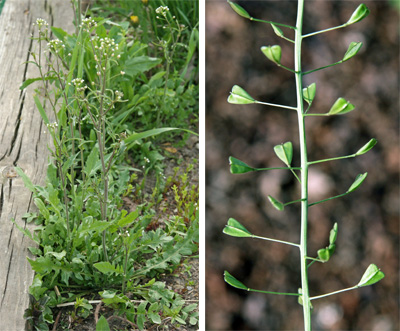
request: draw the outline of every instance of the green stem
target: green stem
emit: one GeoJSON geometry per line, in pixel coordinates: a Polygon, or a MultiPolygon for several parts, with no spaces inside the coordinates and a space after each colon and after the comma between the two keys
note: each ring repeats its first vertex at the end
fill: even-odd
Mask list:
{"type": "Polygon", "coordinates": [[[346,22],[345,24],[338,26],[322,30],[307,34],[302,37],[303,39],[308,37],[323,33],[334,30],[342,28],[348,26],[348,25],[346,22]]]}
{"type": "Polygon", "coordinates": [[[274,239],[252,235],[252,238],[260,239],[264,240],[271,241],[284,244],[293,246],[298,247],[299,247],[299,245],[294,243],[280,240],[274,239]]]}
{"type": "Polygon", "coordinates": [[[353,155],[350,155],[338,157],[331,158],[325,159],[314,161],[308,162],[309,165],[314,164],[325,162],[337,160],[351,158],[356,156],[356,154],[351,154],[353,155]]]}
{"type": "Polygon", "coordinates": [[[300,294],[298,293],[293,293],[277,292],[265,291],[253,289],[247,288],[247,291],[258,292],[258,293],[271,294],[281,295],[294,296],[300,296],[300,294]]]}
{"type": "Polygon", "coordinates": [[[338,64],[340,64],[344,61],[342,60],[339,61],[332,64],[328,65],[312,70],[308,71],[303,73],[303,75],[306,75],[320,70],[334,66],[338,64]]]}
{"type": "Polygon", "coordinates": [[[298,199],[293,201],[292,201],[282,204],[285,206],[295,203],[305,201],[305,199],[298,199]]]}
{"type": "Polygon", "coordinates": [[[310,207],[314,205],[319,204],[323,202],[338,198],[346,195],[350,193],[351,192],[347,192],[336,196],[325,199],[312,203],[309,204],[309,208],[310,207]]]}
{"type": "Polygon", "coordinates": [[[299,131],[299,137],[301,160],[301,215],[300,253],[301,269],[301,281],[303,306],[304,330],[308,331],[311,330],[311,315],[309,291],[308,284],[307,261],[307,233],[308,211],[308,165],[305,126],[305,120],[304,107],[302,97],[302,84],[301,59],[302,29],[304,5],[304,0],[299,0],[298,3],[297,18],[295,34],[295,74],[297,97],[297,108],[299,131]]]}
{"type": "Polygon", "coordinates": [[[292,26],[280,23],[278,23],[270,21],[263,20],[254,18],[255,17],[250,17],[249,20],[257,22],[267,23],[269,24],[273,24],[277,26],[280,26],[295,30],[296,28],[292,26]]]}
{"type": "Polygon", "coordinates": [[[360,287],[360,286],[355,285],[357,286],[355,286],[348,288],[336,291],[321,295],[312,297],[311,296],[310,300],[314,300],[329,296],[340,293],[356,289],[360,287]]]}
{"type": "Polygon", "coordinates": [[[276,104],[263,102],[257,101],[255,101],[256,104],[260,104],[270,106],[282,108],[287,109],[293,110],[297,110],[297,108],[295,107],[288,106],[276,104]]]}
{"type": "Polygon", "coordinates": [[[293,170],[291,169],[296,170],[301,170],[301,168],[299,167],[274,167],[272,168],[254,168],[254,171],[258,171],[271,170],[293,170]]]}

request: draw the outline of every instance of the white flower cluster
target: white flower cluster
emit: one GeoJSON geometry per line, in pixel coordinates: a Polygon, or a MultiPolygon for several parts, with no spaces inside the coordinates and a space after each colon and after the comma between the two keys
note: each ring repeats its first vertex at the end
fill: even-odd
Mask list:
{"type": "MultiPolygon", "coordinates": [[[[110,53],[110,57],[114,57],[116,52],[118,51],[118,46],[113,39],[107,37],[103,38],[99,38],[98,36],[94,36],[92,39],[94,46],[95,49],[103,52],[107,54],[110,53]]],[[[98,57],[99,56],[95,55],[95,60],[98,61],[98,57]]],[[[120,55],[115,56],[119,59],[120,55]]]]}
{"type": "Polygon", "coordinates": [[[116,92],[115,90],[116,100],[119,101],[121,100],[123,96],[123,92],[121,92],[117,90],[116,92]]]}
{"type": "Polygon", "coordinates": [[[38,26],[38,27],[40,31],[42,27],[45,27],[46,30],[48,27],[48,22],[41,18],[37,18],[36,22],[33,23],[33,26],[38,26]]]}
{"type": "MultiPolygon", "coordinates": [[[[156,14],[162,15],[162,16],[166,17],[167,13],[169,12],[169,8],[166,6],[161,6],[159,7],[155,10],[156,14]]],[[[159,18],[158,15],[157,18],[159,18]]]]}
{"type": "Polygon", "coordinates": [[[57,39],[53,39],[55,40],[51,40],[47,45],[50,50],[55,52],[58,53],[61,49],[65,49],[65,45],[64,44],[61,40],[57,39]]]}
{"type": "Polygon", "coordinates": [[[89,32],[92,27],[97,27],[97,22],[95,22],[95,20],[90,17],[83,19],[81,25],[80,23],[80,28],[83,28],[84,31],[89,32]]]}
{"type": "Polygon", "coordinates": [[[84,91],[89,87],[86,85],[82,86],[84,82],[84,80],[80,78],[77,78],[73,79],[69,85],[71,85],[71,84],[75,86],[77,91],[80,92],[84,91]]]}
{"type": "Polygon", "coordinates": [[[50,129],[56,129],[58,127],[58,123],[56,122],[51,123],[47,124],[47,127],[50,129]]]}
{"type": "Polygon", "coordinates": [[[46,39],[48,35],[48,23],[44,19],[38,18],[34,24],[33,22],[33,26],[37,26],[39,31],[39,37],[42,38],[46,39]]]}

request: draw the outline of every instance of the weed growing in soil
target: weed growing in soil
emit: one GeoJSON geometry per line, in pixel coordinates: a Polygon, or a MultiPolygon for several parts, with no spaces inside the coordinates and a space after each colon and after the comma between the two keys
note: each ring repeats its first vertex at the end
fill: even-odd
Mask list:
{"type": "Polygon", "coordinates": [[[338,223],[334,224],[329,236],[329,246],[317,250],[317,257],[311,257],[307,252],[307,232],[308,210],[311,206],[346,195],[356,190],[367,177],[367,173],[358,175],[345,193],[315,202],[309,202],[308,187],[308,172],[309,166],[323,162],[332,161],[359,156],[366,153],[378,142],[373,138],[353,154],[345,156],[313,161],[308,161],[306,139],[305,122],[306,116],[327,116],[342,115],[354,110],[355,106],[344,98],[338,98],[327,113],[319,114],[309,112],[316,94],[316,83],[303,88],[302,77],[313,72],[339,64],[349,60],[356,55],[362,46],[362,42],[351,42],[343,57],[340,61],[309,71],[302,71],[301,47],[303,39],[322,33],[341,28],[359,22],[369,14],[368,8],[363,4],[359,5],[347,22],[339,26],[328,29],[307,34],[302,34],[304,0],[299,0],[296,26],[288,25],[254,18],[243,8],[235,3],[228,1],[233,10],[241,16],[252,21],[262,22],[271,25],[276,35],[294,44],[294,69],[287,67],[281,63],[282,51],[279,45],[261,47],[261,51],[267,58],[278,66],[295,74],[297,106],[293,107],[257,101],[247,92],[235,84],[227,101],[233,104],[252,104],[256,103],[296,111],[298,120],[301,165],[297,167],[292,167],[293,151],[292,142],[286,142],[274,147],[275,154],[285,165],[285,167],[271,168],[253,168],[242,161],[233,157],[229,158],[231,174],[241,174],[249,172],[279,169],[285,169],[291,171],[301,187],[301,199],[284,203],[271,196],[267,196],[273,207],[282,212],[285,207],[293,203],[301,203],[301,230],[299,243],[261,237],[249,232],[244,226],[232,217],[222,232],[233,237],[243,237],[254,238],[281,243],[298,248],[300,253],[301,269],[301,286],[297,293],[285,293],[252,289],[248,287],[225,271],[225,281],[232,286],[244,290],[272,294],[294,296],[298,298],[299,304],[303,306],[304,330],[311,330],[311,317],[312,305],[311,301],[342,292],[374,284],[384,278],[383,272],[374,264],[370,264],[358,284],[349,288],[321,295],[309,297],[308,270],[314,262],[327,263],[335,250],[338,231],[338,223]],[[294,34],[294,39],[289,38],[281,29],[293,30],[294,34]],[[303,107],[305,102],[308,107],[303,107]],[[299,176],[295,171],[300,171],[299,176]]]}
{"type": "MultiPolygon", "coordinates": [[[[153,216],[146,201],[130,212],[123,209],[123,195],[128,196],[134,187],[128,183],[135,178],[137,170],[123,163],[128,152],[136,152],[135,159],[149,160],[155,165],[160,183],[153,192],[155,203],[159,203],[162,169],[156,165],[163,157],[155,150],[150,151],[152,142],[144,143],[142,139],[177,129],[147,126],[144,132],[140,114],[132,121],[133,114],[163,85],[164,100],[169,90],[175,98],[178,87],[184,95],[189,90],[191,101],[186,110],[196,103],[193,86],[181,79],[179,86],[169,86],[168,73],[158,69],[164,65],[170,66],[174,58],[149,57],[147,45],[129,36],[133,29],[128,22],[114,23],[107,18],[81,18],[76,34],[71,35],[59,28],[51,27],[42,19],[36,20],[37,36],[32,37],[38,48],[31,55],[39,71],[39,77],[27,79],[20,89],[40,81],[42,85],[33,99],[52,138],[51,157],[48,165],[46,186],[35,186],[21,169],[17,169],[27,188],[32,191],[34,203],[40,211],[36,214],[27,214],[26,218],[38,225],[33,232],[18,228],[37,244],[29,250],[37,257],[28,260],[36,274],[30,289],[31,305],[25,315],[33,328],[44,330],[55,321],[50,308],[62,304],[74,302],[71,318],[76,321],[89,316],[93,307],[86,298],[100,298],[104,304],[113,308],[137,328],[144,329],[146,321],[159,324],[166,318],[176,323],[196,325],[197,321],[196,304],[187,304],[180,295],[167,288],[164,282],[157,280],[158,275],[174,269],[185,256],[190,256],[198,250],[198,229],[197,192],[189,191],[192,201],[181,202],[177,217],[185,219],[184,227],[166,220],[167,228],[148,228],[153,216]],[[52,109],[49,116],[44,109],[52,109]],[[148,154],[139,153],[147,148],[148,154]],[[140,127],[142,132],[136,132],[136,127],[140,127]]],[[[158,126],[167,121],[158,111],[152,121],[158,126]]],[[[174,123],[186,129],[187,124],[183,121],[174,123]]],[[[108,322],[99,318],[100,327],[108,322]]],[[[189,184],[181,178],[183,189],[189,184]]],[[[170,34],[176,27],[169,26],[170,34]]],[[[152,168],[147,168],[146,175],[152,168]]]]}

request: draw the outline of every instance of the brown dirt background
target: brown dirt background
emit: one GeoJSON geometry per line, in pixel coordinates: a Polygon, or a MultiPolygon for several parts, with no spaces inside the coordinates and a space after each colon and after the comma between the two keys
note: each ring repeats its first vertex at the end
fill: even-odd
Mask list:
{"type": "MultiPolygon", "coordinates": [[[[317,82],[317,94],[310,112],[326,113],[338,97],[344,97],[356,105],[356,110],[344,116],[307,118],[309,161],[354,153],[373,137],[379,141],[374,149],[360,157],[311,166],[309,188],[311,201],[316,201],[345,192],[359,173],[368,172],[368,177],[360,188],[346,197],[314,206],[310,209],[308,254],[315,256],[318,249],[326,246],[333,223],[338,221],[337,251],[327,264],[315,264],[310,268],[309,277],[312,296],[356,285],[369,263],[376,263],[387,276],[384,280],[372,286],[314,301],[313,330],[399,330],[399,33],[399,11],[387,1],[367,1],[371,14],[363,21],[349,27],[306,39],[303,45],[303,69],[309,70],[341,60],[351,41],[362,41],[364,45],[357,56],[340,65],[305,76],[304,85],[317,82]]],[[[269,194],[284,202],[299,199],[299,186],[289,172],[275,171],[233,175],[229,172],[228,157],[232,155],[255,167],[283,166],[273,151],[273,145],[292,140],[295,154],[293,164],[299,165],[297,118],[295,112],[254,105],[230,105],[226,100],[232,85],[239,84],[258,100],[295,106],[295,82],[292,74],[275,66],[260,51],[261,46],[279,44],[282,48],[282,63],[290,67],[294,66],[292,44],[277,37],[269,25],[249,21],[237,15],[225,1],[206,1],[206,262],[206,330],[301,330],[303,326],[302,311],[295,298],[251,293],[228,287],[223,280],[223,271],[227,270],[249,287],[265,290],[296,292],[300,283],[299,256],[295,248],[275,243],[229,237],[221,233],[229,217],[237,219],[251,231],[259,235],[298,243],[299,223],[299,205],[292,205],[279,212],[272,208],[265,197],[269,194]]],[[[306,1],[303,33],[307,33],[346,23],[360,1],[306,1]]],[[[297,1],[238,1],[254,17],[295,25],[297,1]]]]}

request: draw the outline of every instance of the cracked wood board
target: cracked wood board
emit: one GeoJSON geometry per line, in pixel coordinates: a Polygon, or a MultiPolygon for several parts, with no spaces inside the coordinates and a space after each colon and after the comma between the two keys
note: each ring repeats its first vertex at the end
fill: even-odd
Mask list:
{"type": "Polygon", "coordinates": [[[24,187],[22,180],[18,178],[13,167],[17,165],[22,168],[34,184],[44,184],[49,153],[47,147],[50,142],[50,138],[33,101],[34,88],[40,85],[35,83],[22,92],[19,88],[25,79],[39,76],[37,68],[32,64],[24,64],[29,58],[29,53],[36,44],[29,39],[34,30],[32,24],[39,18],[43,18],[52,26],[60,27],[70,33],[74,31],[73,22],[73,13],[70,2],[65,0],[7,0],[0,16],[0,154],[0,324],[2,330],[13,331],[25,329],[24,311],[29,305],[28,289],[31,284],[34,274],[26,258],[30,254],[26,248],[35,244],[20,233],[11,221],[12,218],[23,228],[29,227],[22,218],[25,213],[34,209],[31,192],[24,187]]]}

